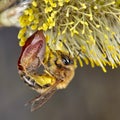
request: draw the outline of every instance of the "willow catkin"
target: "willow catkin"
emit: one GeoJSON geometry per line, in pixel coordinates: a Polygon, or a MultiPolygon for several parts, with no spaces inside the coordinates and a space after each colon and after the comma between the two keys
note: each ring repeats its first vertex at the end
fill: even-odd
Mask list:
{"type": "Polygon", "coordinates": [[[67,50],[75,59],[79,61],[81,68],[83,65],[83,60],[86,64],[90,63],[92,67],[97,66],[103,67],[102,68],[105,73],[107,71],[106,70],[105,66],[108,65],[112,67],[112,68],[116,68],[120,63],[120,1],[118,0],[33,0],[27,9],[26,8],[21,16],[20,15],[19,21],[21,28],[20,33],[19,31],[18,37],[20,40],[20,46],[24,46],[26,40],[29,35],[30,32],[33,32],[37,30],[42,30],[46,33],[47,43],[51,48],[53,50],[59,49],[63,51],[63,52],[67,50]]]}

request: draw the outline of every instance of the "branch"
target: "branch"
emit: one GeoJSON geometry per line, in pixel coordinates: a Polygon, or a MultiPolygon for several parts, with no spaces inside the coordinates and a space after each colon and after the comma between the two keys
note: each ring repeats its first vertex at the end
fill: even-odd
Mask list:
{"type": "Polygon", "coordinates": [[[30,2],[30,0],[0,0],[0,27],[10,27],[12,26],[19,27],[19,24],[18,19],[20,15],[21,15],[23,10],[27,8],[27,7],[30,2]]]}
{"type": "Polygon", "coordinates": [[[6,9],[15,3],[17,0],[0,0],[0,12],[4,11],[6,9]]]}

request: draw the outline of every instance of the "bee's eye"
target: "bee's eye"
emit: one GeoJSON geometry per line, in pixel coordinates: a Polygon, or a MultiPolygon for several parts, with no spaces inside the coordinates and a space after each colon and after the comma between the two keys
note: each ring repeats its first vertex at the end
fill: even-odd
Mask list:
{"type": "Polygon", "coordinates": [[[62,61],[64,65],[68,65],[73,64],[73,60],[72,60],[67,56],[62,56],[62,61]]]}

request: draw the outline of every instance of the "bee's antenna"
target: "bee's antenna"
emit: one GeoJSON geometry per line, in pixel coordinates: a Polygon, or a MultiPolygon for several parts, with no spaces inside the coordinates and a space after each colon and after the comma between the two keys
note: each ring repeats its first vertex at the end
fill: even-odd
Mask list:
{"type": "Polygon", "coordinates": [[[69,56],[70,56],[70,52],[71,54],[70,49],[65,42],[60,39],[59,40],[68,51],[69,52],[69,56]]]}
{"type": "Polygon", "coordinates": [[[56,51],[57,50],[53,51],[48,43],[47,44],[47,45],[50,51],[50,53],[53,53],[51,54],[57,56],[56,51]]]}

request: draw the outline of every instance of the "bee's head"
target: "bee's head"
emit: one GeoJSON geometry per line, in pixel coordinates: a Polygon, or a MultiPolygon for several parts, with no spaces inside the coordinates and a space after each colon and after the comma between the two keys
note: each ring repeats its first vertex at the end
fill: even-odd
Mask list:
{"type": "Polygon", "coordinates": [[[62,51],[57,51],[58,54],[56,58],[55,63],[58,68],[68,68],[70,66],[74,66],[74,60],[69,54],[61,52],[62,51]]]}

